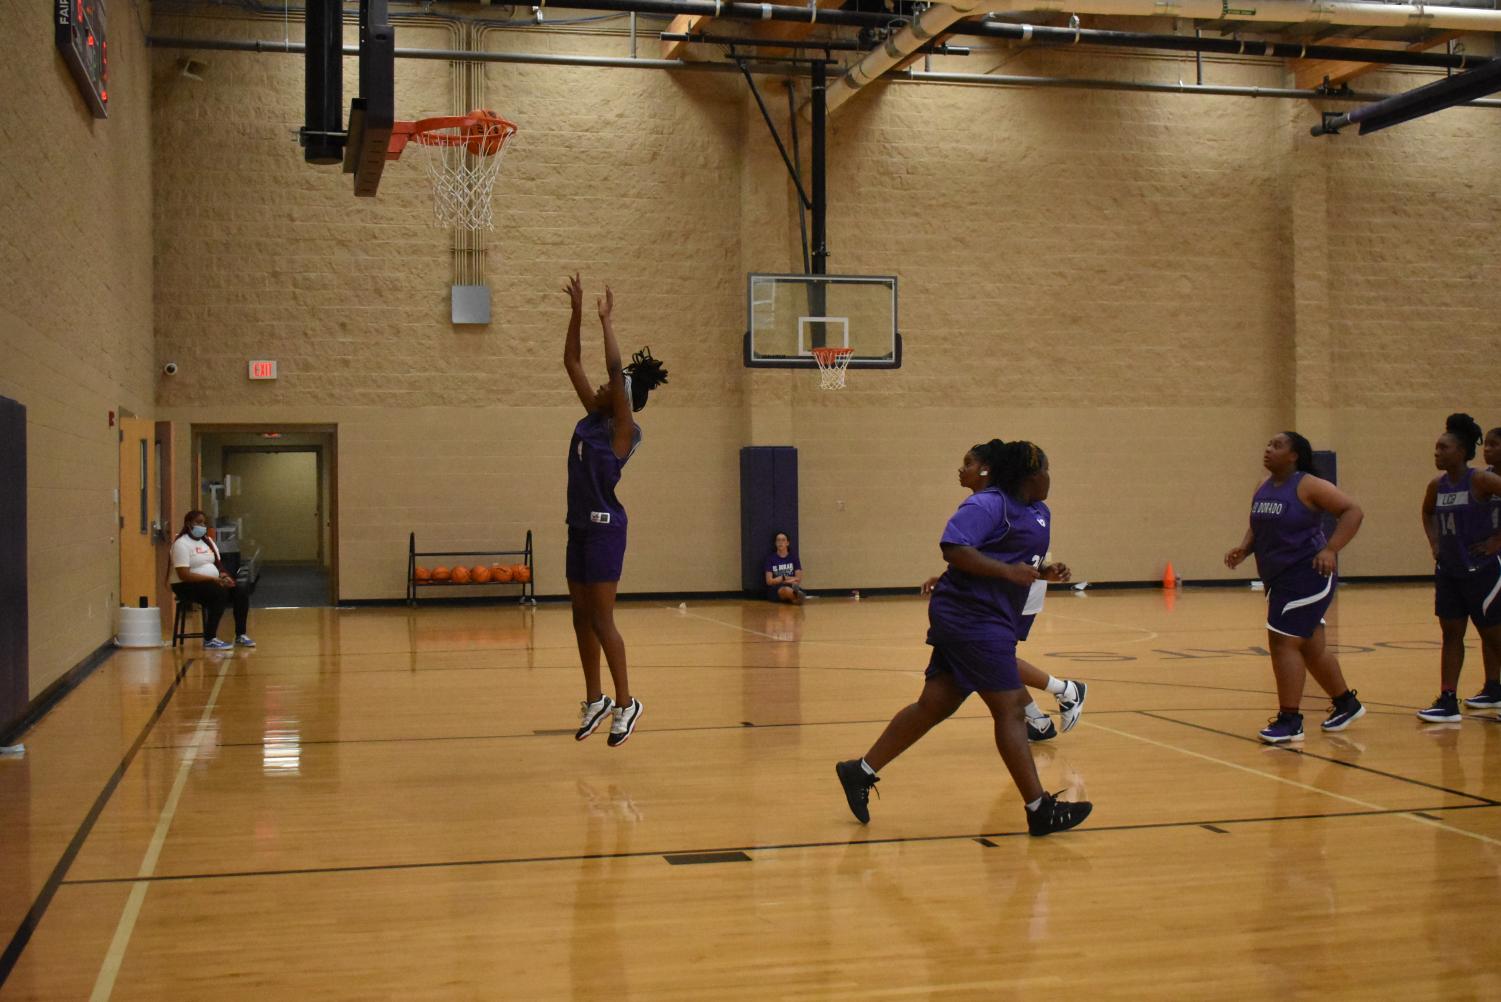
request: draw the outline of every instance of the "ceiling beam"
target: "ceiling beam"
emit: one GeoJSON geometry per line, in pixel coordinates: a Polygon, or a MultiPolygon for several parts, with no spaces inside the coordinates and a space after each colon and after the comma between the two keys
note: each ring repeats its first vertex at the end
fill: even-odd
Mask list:
{"type": "MultiPolygon", "coordinates": [[[[1336,87],[1365,74],[1385,68],[1383,64],[1362,62],[1293,59],[1289,61],[1296,81],[1295,86],[1300,89],[1314,89],[1322,85],[1326,76],[1331,86],[1336,87]]],[[[1343,47],[1379,50],[1421,52],[1441,46],[1462,36],[1457,32],[1446,32],[1415,43],[1359,39],[1338,39],[1336,43],[1343,47]]]]}

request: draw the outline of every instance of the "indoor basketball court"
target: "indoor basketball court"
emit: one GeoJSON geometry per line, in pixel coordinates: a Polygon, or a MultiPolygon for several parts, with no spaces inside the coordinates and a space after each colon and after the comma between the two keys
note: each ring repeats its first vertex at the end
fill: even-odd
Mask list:
{"type": "Polygon", "coordinates": [[[1501,910],[1501,639],[1486,589],[1501,545],[1495,345],[1501,14],[1484,5],[1176,6],[1093,0],[1062,6],[584,0],[548,4],[65,0],[47,18],[1,14],[17,58],[0,76],[0,125],[15,153],[0,435],[0,999],[980,999],[1040,992],[1110,998],[1501,998],[1494,929],[1501,910]],[[1049,679],[1027,717],[992,718],[989,684],[860,786],[845,774],[937,678],[962,679],[941,611],[960,609],[1049,679]],[[1265,531],[1290,496],[1307,516],[1287,558],[1324,592],[1294,599],[1265,531]],[[1004,519],[973,543],[958,510],[999,491],[1004,519]],[[1022,731],[1044,798],[1029,800],[1004,750],[1022,731]],[[1036,838],[1033,811],[1083,802],[1093,810],[1036,838]],[[295,564],[314,599],[263,600],[295,564]],[[1331,656],[1349,690],[1324,692],[1331,656]],[[1024,528],[1039,545],[999,557],[1024,528]]]}

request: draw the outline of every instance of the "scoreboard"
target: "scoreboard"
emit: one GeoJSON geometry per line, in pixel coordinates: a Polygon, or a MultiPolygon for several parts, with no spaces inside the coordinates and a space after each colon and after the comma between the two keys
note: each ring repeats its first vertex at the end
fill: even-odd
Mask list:
{"type": "Polygon", "coordinates": [[[51,0],[55,13],[56,43],[65,62],[74,76],[86,103],[95,118],[108,118],[108,67],[105,0],[51,0]]]}

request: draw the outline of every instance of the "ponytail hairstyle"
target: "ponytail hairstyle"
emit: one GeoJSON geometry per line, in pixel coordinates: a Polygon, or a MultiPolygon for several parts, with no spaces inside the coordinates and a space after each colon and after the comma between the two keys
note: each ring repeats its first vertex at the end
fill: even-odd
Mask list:
{"type": "Polygon", "coordinates": [[[1477,445],[1482,439],[1480,425],[1467,413],[1455,413],[1448,416],[1445,423],[1447,433],[1453,436],[1457,442],[1465,451],[1467,461],[1475,459],[1477,445]]]}
{"type": "Polygon", "coordinates": [[[989,470],[989,484],[1009,495],[1016,496],[1025,478],[1042,470],[1047,461],[1045,453],[1032,442],[1019,440],[1008,443],[996,438],[987,442],[973,446],[971,451],[989,470]]]}
{"type": "Polygon", "coordinates": [[[1281,433],[1287,438],[1295,453],[1296,459],[1296,471],[1312,475],[1315,471],[1312,445],[1307,438],[1294,431],[1286,430],[1281,433]]]}
{"type": "Polygon", "coordinates": [[[667,383],[668,372],[659,360],[652,357],[648,346],[633,354],[632,363],[626,366],[624,370],[627,391],[630,397],[633,412],[639,412],[645,407],[650,392],[659,386],[667,383]]]}

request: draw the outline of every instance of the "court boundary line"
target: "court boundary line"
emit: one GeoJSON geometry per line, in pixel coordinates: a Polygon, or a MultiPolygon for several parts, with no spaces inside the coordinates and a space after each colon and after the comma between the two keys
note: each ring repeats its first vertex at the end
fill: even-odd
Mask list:
{"type": "MultiPolygon", "coordinates": [[[[581,853],[562,855],[435,861],[203,873],[155,875],[149,878],[127,877],[105,877],[63,881],[66,886],[75,887],[131,883],[143,880],[156,883],[208,880],[343,874],[470,867],[579,862],[597,860],[628,859],[736,851],[749,853],[847,847],[860,845],[881,846],[950,841],[1030,837],[1025,829],[992,832],[899,836],[895,837],[720,846],[691,849],[660,849],[607,853],[581,853]]],[[[1073,836],[1097,834],[1201,827],[1206,824],[1237,825],[1407,815],[1416,811],[1435,812],[1496,809],[1486,803],[1405,808],[1390,808],[1237,818],[1198,819],[1103,826],[1072,829],[1073,836]]]]}
{"type": "Polygon", "coordinates": [[[159,813],[158,822],[149,841],[134,883],[101,964],[90,997],[90,1002],[109,1002],[150,884],[140,879],[153,874],[183,791],[203,741],[229,666],[229,662],[222,662],[213,687],[200,715],[192,741],[184,752],[172,787],[159,813]]]}
{"type": "Polygon", "coordinates": [[[25,915],[0,958],[0,989],[4,986],[44,917],[57,890],[67,883],[66,875],[116,789],[179,688],[188,671],[197,659],[189,658],[178,669],[172,681],[138,735],[98,795],[25,915]]]}
{"type": "MultiPolygon", "coordinates": [[[[1099,730],[1217,764],[1232,769],[1356,805],[1372,809],[1387,810],[1379,805],[1243,765],[1145,737],[1090,722],[1087,725],[1099,730]]],[[[1410,818],[1417,823],[1435,827],[1470,838],[1495,845],[1501,845],[1501,840],[1479,833],[1471,832],[1421,817],[1417,812],[1425,808],[1409,808],[1390,812],[1410,818]]],[[[1475,805],[1481,807],[1498,806],[1493,802],[1475,805]]]]}
{"type": "Polygon", "coordinates": [[[1287,745],[1269,745],[1259,739],[1165,716],[1153,711],[1138,710],[1139,715],[1211,733],[1245,742],[1250,742],[1283,752],[1302,756],[1445,793],[1476,800],[1487,806],[1501,806],[1501,801],[1488,797],[1446,787],[1321,754],[1302,748],[1291,747],[1287,745]]]}

